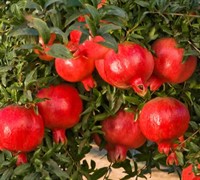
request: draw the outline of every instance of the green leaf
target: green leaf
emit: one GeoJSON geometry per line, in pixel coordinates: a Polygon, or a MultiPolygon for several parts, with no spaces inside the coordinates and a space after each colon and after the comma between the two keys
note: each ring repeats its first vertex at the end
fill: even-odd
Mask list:
{"type": "Polygon", "coordinates": [[[47,53],[47,54],[52,56],[56,58],[58,58],[69,59],[73,57],[71,53],[64,45],[60,44],[53,44],[50,49],[47,53]]]}
{"type": "Polygon", "coordinates": [[[137,39],[144,39],[144,37],[138,34],[134,33],[132,33],[131,36],[132,38],[137,39]]]}
{"type": "Polygon", "coordinates": [[[100,20],[100,16],[99,13],[96,8],[88,4],[85,4],[86,9],[88,10],[92,17],[92,18],[97,26],[97,24],[98,24],[100,20]]]}
{"type": "Polygon", "coordinates": [[[112,48],[116,53],[118,50],[118,43],[116,41],[111,35],[107,34],[103,34],[102,37],[107,40],[104,42],[99,43],[109,48],[112,48]]]}
{"type": "Polygon", "coordinates": [[[34,18],[32,19],[33,27],[38,31],[39,35],[40,36],[41,36],[45,44],[48,43],[48,42],[50,38],[50,30],[46,22],[41,19],[37,18],[34,18]]]}
{"type": "Polygon", "coordinates": [[[87,16],[86,16],[85,20],[86,18],[86,23],[88,26],[90,30],[92,35],[95,36],[97,33],[97,29],[95,23],[96,22],[87,16]]]}
{"type": "Polygon", "coordinates": [[[6,73],[8,71],[12,70],[13,66],[1,66],[0,69],[0,73],[6,73]]]}
{"type": "Polygon", "coordinates": [[[23,164],[19,166],[14,169],[14,174],[17,175],[22,175],[30,171],[30,169],[31,165],[27,163],[25,164],[23,164]]]}
{"type": "Polygon", "coordinates": [[[108,33],[114,30],[118,30],[122,28],[121,27],[117,25],[111,24],[108,24],[101,26],[98,31],[99,34],[103,34],[108,33]]]}
{"type": "Polygon", "coordinates": [[[40,179],[40,174],[36,172],[35,173],[31,173],[27,175],[22,179],[24,180],[36,180],[40,179]]]}
{"type": "Polygon", "coordinates": [[[200,105],[196,103],[194,103],[194,109],[197,116],[200,117],[200,105]]]}
{"type": "Polygon", "coordinates": [[[141,0],[134,0],[134,2],[142,7],[149,7],[149,2],[141,0]]]}
{"type": "Polygon", "coordinates": [[[112,5],[109,5],[107,6],[104,7],[105,14],[106,12],[105,16],[108,15],[113,15],[118,17],[119,18],[120,17],[126,19],[128,18],[127,14],[122,8],[112,5]]]}
{"type": "Polygon", "coordinates": [[[102,168],[95,170],[93,174],[91,175],[91,179],[99,179],[105,175],[108,171],[108,168],[106,167],[102,167],[102,168]]]}
{"type": "Polygon", "coordinates": [[[192,142],[189,143],[189,144],[191,148],[194,152],[199,152],[200,151],[200,147],[194,143],[192,142]]]}
{"type": "Polygon", "coordinates": [[[20,27],[22,26],[18,27],[12,30],[9,34],[9,36],[25,36],[23,35],[28,36],[37,36],[38,34],[38,33],[35,29],[27,27],[20,27]]]}
{"type": "Polygon", "coordinates": [[[198,130],[199,128],[198,124],[194,121],[190,121],[189,123],[191,127],[195,130],[198,130]]]}
{"type": "Polygon", "coordinates": [[[179,152],[177,151],[175,152],[178,160],[179,165],[183,166],[184,164],[184,157],[182,152],[179,152]]]}
{"type": "Polygon", "coordinates": [[[13,174],[13,169],[11,168],[7,168],[9,169],[6,169],[0,179],[1,180],[7,180],[11,179],[11,177],[13,174]]]}
{"type": "Polygon", "coordinates": [[[36,76],[37,68],[36,68],[30,72],[26,75],[26,77],[24,81],[24,85],[27,89],[29,85],[37,81],[36,78],[36,76]]]}
{"type": "Polygon", "coordinates": [[[56,176],[64,180],[65,179],[69,178],[70,180],[70,178],[67,172],[62,170],[61,169],[57,163],[57,162],[51,159],[50,158],[47,162],[48,165],[52,172],[56,174],[54,175],[58,175],[56,176]]]}
{"type": "Polygon", "coordinates": [[[95,161],[93,160],[91,160],[90,165],[91,165],[91,169],[95,169],[96,165],[95,161]]]}
{"type": "Polygon", "coordinates": [[[65,1],[61,0],[49,0],[45,3],[44,7],[45,9],[49,6],[55,3],[63,3],[65,1]]]}

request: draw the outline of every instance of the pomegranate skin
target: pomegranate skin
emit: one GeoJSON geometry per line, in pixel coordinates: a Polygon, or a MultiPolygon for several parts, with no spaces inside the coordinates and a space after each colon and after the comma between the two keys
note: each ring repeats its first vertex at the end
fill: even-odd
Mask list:
{"type": "Polygon", "coordinates": [[[173,38],[160,38],[153,43],[152,48],[154,50],[155,54],[154,59],[155,63],[153,75],[149,80],[150,88],[153,91],[157,90],[163,83],[172,83],[174,84],[181,83],[187,80],[191,77],[195,70],[197,65],[197,57],[193,56],[189,56],[186,60],[187,61],[183,62],[184,53],[184,49],[183,48],[179,48],[177,43],[175,39],[173,38]]]}
{"type": "MultiPolygon", "coordinates": [[[[200,176],[195,176],[194,172],[192,170],[192,164],[187,167],[183,169],[181,176],[182,176],[182,180],[200,180],[200,176]]],[[[200,165],[198,165],[198,168],[200,168],[200,165]]]]}
{"type": "Polygon", "coordinates": [[[110,49],[111,48],[108,48],[100,44],[100,42],[105,42],[105,39],[101,36],[96,36],[92,38],[91,38],[88,40],[87,40],[83,43],[79,45],[79,53],[84,54],[84,56],[85,56],[92,59],[96,60],[101,59],[103,59],[105,55],[110,49]]]}
{"type": "Polygon", "coordinates": [[[41,144],[44,136],[44,124],[43,120],[41,116],[36,114],[32,108],[28,109],[24,107],[15,105],[10,105],[0,110],[0,135],[1,133],[0,140],[0,149],[5,149],[14,152],[22,151],[20,152],[29,152],[35,149],[39,145],[41,144]]]}
{"type": "Polygon", "coordinates": [[[137,148],[141,146],[145,143],[146,139],[140,130],[138,121],[134,121],[134,114],[133,112],[129,112],[122,110],[120,110],[116,115],[108,118],[102,122],[102,130],[105,134],[104,136],[106,141],[112,144],[122,145],[128,148],[137,148]]]}
{"type": "MultiPolygon", "coordinates": [[[[143,145],[146,141],[146,139],[142,133],[141,132],[137,121],[134,121],[134,113],[132,112],[128,112],[122,109],[120,110],[119,110],[117,114],[114,116],[109,117],[102,121],[102,131],[104,132],[104,136],[103,139],[105,139],[105,143],[104,147],[107,151],[107,159],[111,162],[121,162],[125,160],[126,159],[127,151],[130,149],[134,148],[138,148],[143,145]]],[[[94,134],[93,137],[95,143],[96,143],[99,147],[102,142],[102,140],[98,134],[94,134]]]]}
{"type": "Polygon", "coordinates": [[[45,126],[50,129],[64,129],[73,127],[73,126],[79,122],[80,118],[80,112],[81,114],[83,108],[82,101],[77,90],[72,86],[65,84],[61,84],[56,86],[51,86],[47,88],[44,88],[38,91],[37,96],[39,98],[47,98],[47,99],[37,104],[39,112],[43,118],[45,123],[45,126]]]}
{"type": "Polygon", "coordinates": [[[140,113],[139,118],[139,124],[142,132],[147,139],[157,143],[160,146],[158,147],[160,152],[164,152],[165,154],[169,154],[170,149],[173,147],[173,141],[183,135],[187,129],[189,124],[190,119],[190,115],[188,110],[187,108],[183,103],[176,99],[171,97],[157,97],[147,102],[143,107],[140,113]]]}
{"type": "Polygon", "coordinates": [[[96,68],[102,78],[103,79],[110,84],[119,88],[126,89],[130,87],[132,87],[136,93],[142,96],[146,95],[147,89],[147,81],[150,77],[152,74],[154,66],[154,62],[152,54],[146,49],[139,45],[132,42],[125,42],[118,45],[118,53],[117,53],[113,50],[109,50],[105,55],[104,59],[97,60],[95,63],[96,68]]]}

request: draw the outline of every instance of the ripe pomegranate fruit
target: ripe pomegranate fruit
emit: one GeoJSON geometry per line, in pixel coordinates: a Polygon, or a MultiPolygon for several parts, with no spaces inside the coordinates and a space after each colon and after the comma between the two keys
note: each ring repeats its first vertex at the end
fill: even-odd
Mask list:
{"type": "Polygon", "coordinates": [[[105,55],[104,59],[100,59],[95,61],[95,65],[97,70],[99,74],[102,78],[104,80],[108,83],[119,88],[128,89],[126,88],[132,87],[136,93],[140,95],[140,96],[144,96],[146,94],[147,90],[147,85],[146,83],[152,74],[154,66],[154,62],[152,54],[146,49],[139,45],[135,43],[131,42],[125,42],[118,45],[118,50],[117,54],[114,50],[110,49],[105,55]]]}
{"type": "Polygon", "coordinates": [[[104,55],[108,50],[109,49],[99,44],[99,42],[105,41],[104,40],[101,36],[97,36],[88,40],[81,44],[79,44],[80,38],[82,33],[78,30],[74,30],[70,32],[70,40],[66,46],[70,50],[73,52],[73,57],[72,59],[68,59],[56,58],[55,63],[55,67],[58,74],[61,77],[65,80],[71,82],[77,82],[81,81],[84,86],[84,88],[88,91],[96,85],[96,83],[92,76],[92,72],[93,72],[95,67],[94,62],[95,59],[98,59],[103,57],[104,55]]]}
{"type": "Polygon", "coordinates": [[[70,59],[66,59],[58,58],[55,59],[55,65],[56,71],[60,77],[69,82],[77,82],[81,81],[84,86],[84,88],[88,91],[96,85],[96,83],[93,78],[92,76],[92,72],[93,72],[95,67],[94,64],[94,60],[83,55],[84,54],[74,54],[74,57],[70,59]]]}
{"type": "Polygon", "coordinates": [[[178,138],[180,137],[180,141],[182,141],[182,137],[188,127],[190,119],[190,115],[188,110],[187,108],[183,103],[176,99],[171,97],[158,97],[153,99],[152,99],[145,104],[142,109],[139,116],[139,124],[142,132],[147,139],[157,143],[158,145],[158,149],[160,153],[164,153],[169,156],[168,157],[167,161],[170,165],[174,162],[177,164],[176,154],[173,151],[177,146],[174,141],[178,138]],[[173,152],[170,154],[168,153],[173,152]]]}
{"type": "MultiPolygon", "coordinates": [[[[182,179],[183,180],[200,180],[200,176],[196,176],[193,171],[192,169],[192,167],[193,169],[192,164],[188,166],[182,170],[182,175],[181,173],[182,179]]],[[[198,165],[199,170],[200,169],[200,165],[198,165]]]]}
{"type": "MultiPolygon", "coordinates": [[[[106,144],[105,148],[108,152],[108,160],[112,162],[120,162],[125,160],[126,159],[126,155],[128,150],[133,148],[137,148],[141,146],[145,143],[146,139],[142,133],[141,132],[139,126],[138,121],[134,121],[134,116],[135,116],[133,112],[129,112],[121,109],[118,113],[114,116],[109,117],[102,121],[102,130],[104,133],[104,138],[106,142],[106,144]]],[[[100,141],[99,137],[94,137],[96,143],[99,145],[101,141],[100,141]]]]}
{"type": "Polygon", "coordinates": [[[64,143],[67,141],[65,133],[65,130],[72,127],[78,123],[80,119],[80,112],[81,114],[83,108],[82,101],[77,90],[77,89],[72,86],[65,84],[59,84],[61,85],[51,86],[47,88],[44,88],[38,91],[37,96],[39,98],[45,98],[45,100],[37,104],[39,112],[43,118],[45,123],[45,126],[53,131],[53,138],[56,143],[60,143],[58,142],[64,143]]]}
{"type": "Polygon", "coordinates": [[[157,90],[163,83],[171,83],[175,84],[184,82],[185,81],[190,78],[194,71],[195,71],[197,63],[197,57],[193,56],[189,56],[186,60],[187,61],[183,62],[184,52],[184,48],[179,48],[177,43],[175,39],[173,38],[162,38],[157,40],[153,43],[152,48],[155,52],[154,61],[155,61],[155,65],[153,75],[149,80],[150,88],[153,91],[157,90]]]}
{"type": "Polygon", "coordinates": [[[13,154],[17,156],[17,160],[16,164],[19,165],[23,163],[26,163],[27,161],[26,153],[34,150],[37,146],[41,144],[43,139],[44,133],[44,122],[41,116],[36,114],[32,108],[28,109],[24,107],[15,105],[10,105],[1,109],[0,110],[0,148],[2,150],[8,150],[12,152],[13,152],[13,154]]]}
{"type": "Polygon", "coordinates": [[[43,39],[41,38],[43,37],[39,37],[39,44],[41,45],[41,49],[34,49],[34,52],[39,55],[37,56],[42,60],[49,61],[54,60],[54,57],[47,54],[47,52],[51,49],[49,48],[53,45],[53,41],[54,42],[56,38],[56,34],[55,33],[51,33],[50,36],[50,38],[47,44],[45,44],[43,39]]]}

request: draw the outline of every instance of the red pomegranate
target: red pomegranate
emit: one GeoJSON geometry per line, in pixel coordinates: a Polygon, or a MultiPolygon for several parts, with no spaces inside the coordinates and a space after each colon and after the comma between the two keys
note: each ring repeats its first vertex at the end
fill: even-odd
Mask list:
{"type": "Polygon", "coordinates": [[[94,63],[95,59],[102,58],[104,55],[108,50],[109,49],[99,44],[99,42],[103,42],[104,40],[101,36],[97,36],[93,38],[90,37],[90,39],[85,41],[84,43],[80,44],[80,40],[82,32],[78,30],[74,30],[70,32],[70,40],[66,46],[69,50],[73,52],[73,58],[69,59],[56,58],[55,63],[55,67],[58,74],[61,77],[65,80],[71,82],[77,82],[81,81],[84,86],[84,87],[88,92],[91,88],[95,87],[96,83],[92,76],[93,70],[94,72],[95,65],[94,63]]]}
{"type": "Polygon", "coordinates": [[[145,104],[142,109],[139,116],[139,124],[142,132],[147,139],[157,143],[158,145],[158,149],[160,153],[164,153],[167,155],[169,155],[167,161],[170,165],[174,161],[177,165],[177,160],[175,156],[175,153],[169,154],[176,146],[178,145],[173,142],[178,138],[181,137],[180,139],[181,141],[183,135],[187,129],[189,124],[190,119],[190,115],[188,110],[187,108],[183,103],[176,99],[171,97],[159,97],[152,99],[145,104]]]}
{"type": "Polygon", "coordinates": [[[111,48],[108,48],[100,44],[100,43],[105,42],[105,39],[101,36],[95,36],[94,38],[90,37],[89,40],[87,40],[83,43],[79,45],[79,51],[80,53],[85,55],[86,57],[94,59],[94,60],[103,59],[105,55],[110,49],[111,48]]]}
{"type": "Polygon", "coordinates": [[[102,78],[104,80],[108,83],[119,88],[128,89],[126,88],[132,87],[136,93],[142,96],[146,95],[147,89],[147,85],[146,83],[152,74],[154,66],[154,62],[152,54],[146,49],[139,45],[135,43],[131,42],[125,42],[118,45],[118,50],[117,54],[114,50],[110,49],[105,55],[104,59],[96,60],[95,63],[96,68],[99,74],[102,78]]]}
{"type": "Polygon", "coordinates": [[[43,120],[41,116],[36,114],[32,108],[28,109],[24,107],[15,105],[10,105],[6,107],[5,107],[0,110],[0,148],[2,150],[8,150],[12,152],[13,152],[13,154],[17,156],[17,160],[16,164],[19,165],[23,163],[26,163],[27,161],[26,153],[32,151],[37,148],[37,146],[41,144],[43,139],[44,133],[44,124],[43,120]]]}
{"type": "MultiPolygon", "coordinates": [[[[193,168],[192,164],[188,166],[182,170],[182,174],[181,177],[182,175],[182,180],[200,180],[200,174],[199,176],[195,175],[192,168],[193,168]]],[[[200,165],[198,165],[199,170],[200,169],[200,165]]]]}
{"type": "MultiPolygon", "coordinates": [[[[106,144],[105,148],[108,152],[108,159],[112,162],[120,162],[125,160],[128,149],[137,148],[141,146],[145,143],[146,139],[142,133],[141,132],[139,126],[138,121],[134,121],[134,116],[135,116],[133,112],[129,112],[124,110],[120,110],[115,116],[108,117],[108,118],[102,121],[102,130],[104,133],[104,138],[107,144],[106,144]]],[[[100,144],[100,140],[96,136],[95,141],[98,145],[100,144]]]]}
{"type": "Polygon", "coordinates": [[[94,60],[85,56],[82,54],[76,54],[72,59],[68,59],[56,58],[55,61],[55,67],[57,72],[60,77],[69,82],[77,82],[81,81],[84,86],[84,88],[88,91],[95,86],[96,82],[94,80],[92,76],[92,72],[93,72],[95,67],[94,64],[94,60]]]}
{"type": "Polygon", "coordinates": [[[177,43],[175,39],[173,38],[162,38],[157,40],[153,43],[152,48],[155,52],[155,58],[154,56],[155,64],[153,75],[149,80],[150,88],[153,91],[157,90],[163,83],[171,83],[175,84],[184,82],[185,81],[190,78],[194,71],[195,71],[197,63],[197,58],[194,56],[190,56],[185,60],[187,61],[183,62],[184,54],[184,48],[179,48],[177,43]]]}
{"type": "Polygon", "coordinates": [[[82,101],[77,90],[77,89],[72,86],[65,84],[59,84],[61,85],[52,86],[45,88],[41,89],[37,94],[38,99],[39,98],[45,98],[45,100],[41,102],[38,103],[38,108],[39,112],[43,118],[45,123],[45,126],[53,131],[53,138],[56,143],[60,143],[58,142],[64,143],[67,141],[65,133],[65,130],[72,127],[78,123],[80,119],[80,115],[82,111],[83,108],[82,101]]]}

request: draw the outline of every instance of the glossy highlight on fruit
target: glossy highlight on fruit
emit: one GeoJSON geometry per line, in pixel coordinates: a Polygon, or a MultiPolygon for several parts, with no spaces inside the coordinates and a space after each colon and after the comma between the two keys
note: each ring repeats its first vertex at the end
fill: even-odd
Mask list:
{"type": "Polygon", "coordinates": [[[37,103],[39,112],[43,118],[45,123],[45,126],[53,131],[53,137],[55,142],[58,143],[60,142],[65,143],[67,140],[65,134],[65,130],[72,127],[78,123],[80,119],[80,115],[82,111],[83,107],[82,101],[76,88],[70,85],[64,84],[55,85],[55,86],[51,85],[50,87],[41,89],[37,94],[37,97],[40,98],[44,99],[44,101],[37,103]]]}
{"type": "Polygon", "coordinates": [[[149,81],[150,86],[150,90],[154,91],[158,89],[164,83],[170,83],[174,84],[181,83],[187,80],[191,77],[195,70],[197,65],[197,57],[193,56],[189,56],[183,63],[184,54],[185,50],[182,48],[178,47],[178,44],[174,38],[160,38],[153,43],[152,48],[155,52],[154,61],[155,61],[155,65],[153,74],[149,81]]]}
{"type": "Polygon", "coordinates": [[[41,116],[35,113],[35,112],[32,108],[28,109],[22,106],[14,105],[10,105],[5,107],[0,110],[0,148],[2,150],[8,150],[19,156],[18,160],[17,161],[17,165],[28,162],[27,161],[26,152],[29,152],[35,150],[42,142],[44,135],[44,124],[43,120],[41,116]]]}
{"type": "Polygon", "coordinates": [[[112,85],[119,88],[126,89],[132,87],[133,89],[138,95],[143,96],[147,93],[147,81],[150,77],[152,74],[154,66],[154,62],[152,54],[146,49],[138,44],[131,42],[125,42],[118,45],[118,51],[117,53],[113,50],[112,49],[108,51],[103,59],[96,60],[95,63],[96,68],[99,74],[102,78],[103,80],[112,85]]]}

